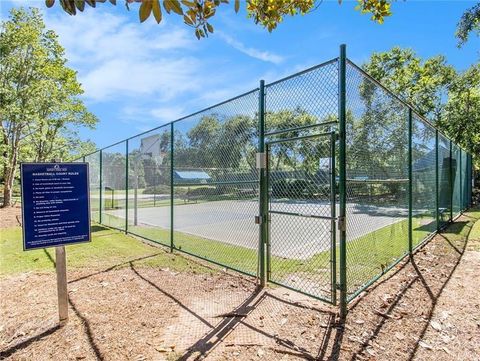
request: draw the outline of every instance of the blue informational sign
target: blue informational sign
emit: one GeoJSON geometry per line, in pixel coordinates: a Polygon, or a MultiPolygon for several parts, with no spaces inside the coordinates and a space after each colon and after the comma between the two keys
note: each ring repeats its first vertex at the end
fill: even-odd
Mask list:
{"type": "Polygon", "coordinates": [[[24,250],[90,242],[89,176],[88,169],[88,163],[21,163],[22,208],[24,250]]]}

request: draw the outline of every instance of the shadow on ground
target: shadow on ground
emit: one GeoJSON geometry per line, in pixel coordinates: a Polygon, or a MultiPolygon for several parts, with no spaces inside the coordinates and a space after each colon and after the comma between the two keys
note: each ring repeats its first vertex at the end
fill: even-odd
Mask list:
{"type": "MultiPolygon", "coordinates": [[[[166,353],[169,360],[198,360],[206,358],[214,360],[249,359],[256,357],[267,359],[332,360],[355,360],[376,357],[382,359],[413,360],[423,337],[429,326],[439,297],[450,280],[464,253],[468,234],[475,220],[465,216],[416,252],[414,256],[404,261],[366,292],[350,306],[349,315],[344,322],[339,319],[336,310],[316,301],[278,287],[261,289],[250,279],[224,273],[213,277],[194,274],[187,276],[194,280],[190,283],[183,283],[186,279],[174,272],[143,267],[139,262],[162,253],[125,261],[101,271],[79,276],[69,281],[69,289],[83,287],[94,295],[109,294],[108,276],[122,277],[129,282],[130,292],[149,295],[151,302],[144,319],[138,326],[124,317],[120,320],[135,333],[139,326],[143,336],[134,338],[135,343],[145,337],[162,341],[161,347],[152,340],[153,352],[166,353]],[[164,317],[162,334],[156,339],[159,326],[149,328],[148,321],[164,317]],[[163,303],[155,307],[155,301],[161,299],[163,303]],[[166,304],[171,312],[165,315],[166,304]]],[[[112,343],[105,336],[105,319],[92,321],[90,317],[99,317],[91,308],[85,311],[89,293],[69,292],[69,301],[74,317],[78,318],[94,359],[102,360],[115,359],[111,352],[112,343]]],[[[0,352],[0,358],[7,358],[55,335],[62,328],[53,326],[35,335],[24,338],[0,352]]],[[[115,292],[126,295],[120,284],[115,286],[115,292]]],[[[92,232],[104,231],[108,228],[93,226],[92,232]]],[[[100,316],[103,309],[101,303],[97,308],[100,316]]]]}

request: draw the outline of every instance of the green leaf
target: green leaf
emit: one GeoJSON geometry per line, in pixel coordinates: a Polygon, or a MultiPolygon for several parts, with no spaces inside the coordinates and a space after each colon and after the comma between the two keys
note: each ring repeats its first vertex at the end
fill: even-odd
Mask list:
{"type": "Polygon", "coordinates": [[[240,0],[235,0],[234,6],[236,14],[237,13],[238,13],[240,6],[240,0]]]}
{"type": "Polygon", "coordinates": [[[96,6],[96,1],[94,0],[86,0],[84,1],[92,7],[95,8],[96,6]]]}
{"type": "Polygon", "coordinates": [[[76,9],[73,0],[60,0],[60,3],[63,9],[70,15],[75,15],[76,13],[76,9]]]}
{"type": "Polygon", "coordinates": [[[197,28],[195,31],[195,34],[198,40],[200,40],[201,36],[200,33],[200,29],[197,28]]]}
{"type": "Polygon", "coordinates": [[[171,10],[171,4],[169,0],[164,0],[163,3],[163,5],[168,14],[170,14],[171,10]]]}
{"type": "Polygon", "coordinates": [[[45,0],[45,3],[48,8],[50,8],[54,5],[55,1],[56,0],[45,0]]]}
{"type": "Polygon", "coordinates": [[[116,5],[116,0],[109,0],[111,4],[116,5]]]}
{"type": "Polygon", "coordinates": [[[162,14],[160,6],[159,0],[153,0],[152,7],[153,14],[158,24],[159,23],[160,23],[162,19],[162,14]]]}
{"type": "Polygon", "coordinates": [[[185,23],[189,25],[194,25],[194,22],[191,20],[189,16],[185,15],[184,16],[183,18],[185,23]]]}
{"type": "Polygon", "coordinates": [[[214,29],[212,25],[208,23],[206,24],[207,30],[211,33],[215,32],[214,31],[214,29]]]}
{"type": "Polygon", "coordinates": [[[164,6],[168,13],[172,10],[179,15],[183,15],[183,11],[179,1],[177,0],[164,0],[164,6]]]}
{"type": "Polygon", "coordinates": [[[82,0],[75,0],[75,5],[79,11],[83,12],[85,6],[85,2],[82,0]]]}
{"type": "Polygon", "coordinates": [[[140,5],[139,14],[140,22],[144,22],[150,15],[152,10],[152,1],[150,0],[146,1],[143,1],[141,7],[140,5]]]}

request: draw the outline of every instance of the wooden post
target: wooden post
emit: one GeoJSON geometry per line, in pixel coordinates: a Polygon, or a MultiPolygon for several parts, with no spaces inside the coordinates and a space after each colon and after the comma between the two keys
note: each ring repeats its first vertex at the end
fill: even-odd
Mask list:
{"type": "MultiPolygon", "coordinates": [[[[66,254],[65,245],[55,247],[55,260],[57,279],[57,291],[58,301],[59,321],[61,327],[66,324],[68,320],[68,289],[67,282],[66,259],[66,254]]],[[[61,162],[61,159],[55,159],[55,162],[61,162]]]]}
{"type": "Polygon", "coordinates": [[[59,246],[55,248],[56,252],[56,262],[57,284],[58,305],[59,315],[59,322],[61,326],[65,325],[68,320],[68,296],[67,283],[66,260],[66,255],[65,246],[59,246]]]}

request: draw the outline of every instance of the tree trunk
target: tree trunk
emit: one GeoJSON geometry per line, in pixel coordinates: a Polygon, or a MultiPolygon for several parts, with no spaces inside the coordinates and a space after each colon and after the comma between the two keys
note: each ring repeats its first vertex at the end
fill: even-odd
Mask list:
{"type": "Polygon", "coordinates": [[[11,174],[10,170],[6,168],[4,175],[5,173],[4,179],[5,181],[3,195],[3,201],[2,208],[8,207],[12,206],[12,199],[13,183],[13,179],[10,174],[11,174]]]}
{"type": "Polygon", "coordinates": [[[2,208],[13,206],[12,205],[13,182],[14,183],[16,169],[18,161],[18,154],[19,146],[18,148],[19,140],[19,131],[17,131],[18,135],[15,141],[12,146],[12,151],[11,160],[9,160],[9,164],[5,165],[4,172],[4,196],[2,208]]]}

